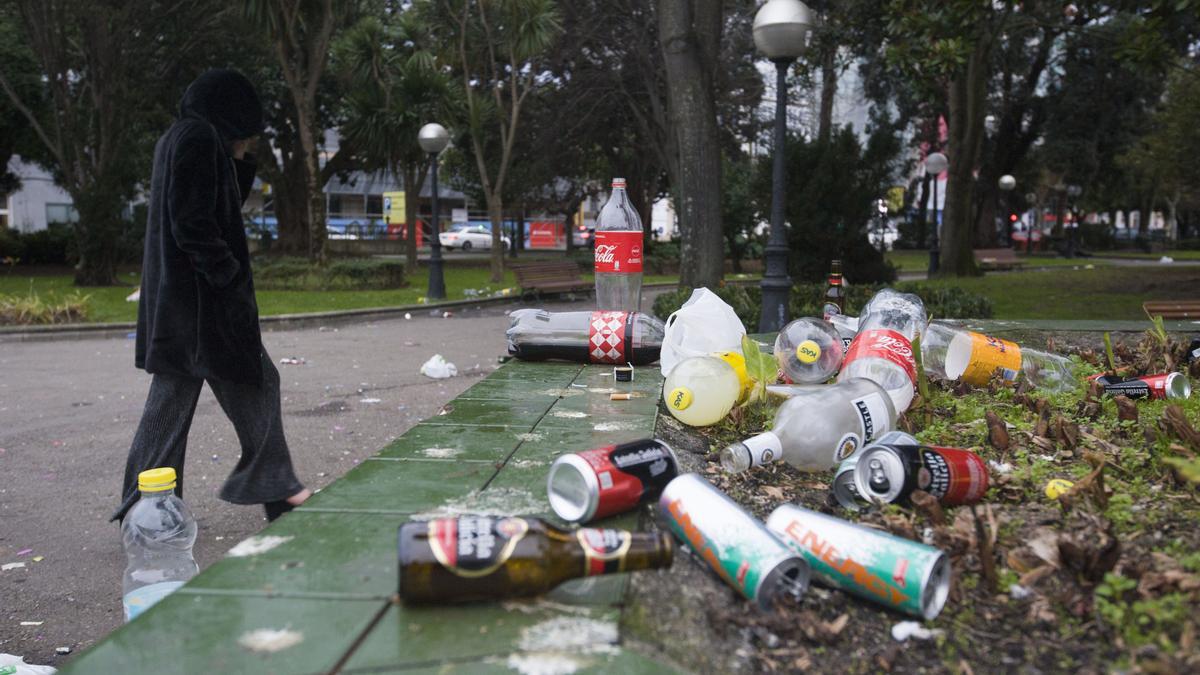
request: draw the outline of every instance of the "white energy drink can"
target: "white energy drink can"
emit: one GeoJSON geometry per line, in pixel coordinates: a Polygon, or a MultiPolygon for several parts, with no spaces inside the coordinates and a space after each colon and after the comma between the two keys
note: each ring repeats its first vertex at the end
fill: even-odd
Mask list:
{"type": "Polygon", "coordinates": [[[743,596],[763,609],[770,608],[780,596],[797,602],[808,588],[810,573],[809,565],[802,556],[782,544],[766,527],[723,493],[697,474],[689,473],[678,476],[668,484],[659,499],[660,516],[669,529],[723,579],[743,596]]]}

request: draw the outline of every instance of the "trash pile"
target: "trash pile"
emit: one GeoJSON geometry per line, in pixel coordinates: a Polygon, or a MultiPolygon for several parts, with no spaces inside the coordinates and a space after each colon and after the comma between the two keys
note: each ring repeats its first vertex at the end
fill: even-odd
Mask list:
{"type": "MultiPolygon", "coordinates": [[[[762,640],[758,666],[813,663],[789,657],[815,633],[769,617],[796,611],[810,580],[926,622],[957,601],[954,622],[979,609],[987,618],[1016,620],[1014,637],[1064,624],[1134,661],[1178,669],[1197,665],[1195,616],[1200,609],[1200,536],[1194,529],[1200,473],[1200,435],[1181,403],[1196,417],[1188,377],[1200,375],[1200,340],[1185,348],[1170,341],[1159,323],[1137,347],[1072,349],[1074,358],[962,329],[950,323],[928,321],[920,298],[884,288],[865,305],[857,319],[828,304],[825,319],[802,318],[782,328],[772,348],[748,338],[730,308],[704,288],[664,323],[634,312],[574,313],[567,331],[566,316],[533,310],[516,314],[508,335],[511,355],[528,361],[555,358],[594,363],[645,364],[657,347],[664,375],[663,406],[677,421],[706,437],[717,448],[695,473],[684,473],[662,438],[633,444],[654,459],[645,464],[612,458],[613,448],[565,456],[550,469],[550,502],[561,519],[580,524],[657,500],[658,523],[760,611],[735,613],[732,620],[762,640]],[[1169,509],[1165,530],[1129,529],[1141,511],[1169,509]],[[1138,425],[1139,405],[1162,419],[1138,425]]],[[[1054,665],[1052,640],[1009,646],[1022,660],[1054,665]]],[[[889,631],[903,639],[945,640],[945,630],[898,622],[889,631]]],[[[621,541],[631,533],[582,529],[577,539],[621,541]]],[[[846,626],[846,613],[823,624],[834,636],[846,626]]],[[[588,575],[601,554],[582,546],[588,575]]],[[[889,649],[876,664],[889,669],[898,655],[889,649]]],[[[669,565],[643,557],[634,570],[669,565]]],[[[962,642],[989,648],[969,632],[962,642]]]]}

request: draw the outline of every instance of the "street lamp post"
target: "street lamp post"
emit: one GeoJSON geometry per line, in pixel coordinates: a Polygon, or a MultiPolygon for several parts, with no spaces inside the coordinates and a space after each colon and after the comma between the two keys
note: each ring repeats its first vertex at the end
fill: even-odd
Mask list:
{"type": "Polygon", "coordinates": [[[1068,198],[1068,204],[1067,211],[1069,211],[1072,217],[1072,226],[1071,230],[1068,234],[1067,245],[1068,257],[1072,258],[1076,256],[1080,223],[1074,219],[1074,210],[1075,202],[1082,192],[1082,187],[1072,184],[1067,186],[1066,191],[1068,198]]]}
{"type": "Polygon", "coordinates": [[[812,23],[809,7],[798,0],[769,0],[756,13],[753,28],[753,36],[756,48],[776,65],[776,103],[774,133],[772,195],[770,233],[765,252],[765,272],[761,283],[762,303],[759,327],[760,332],[778,331],[786,323],[791,283],[788,273],[788,249],[784,226],[785,158],[787,87],[787,69],[804,52],[807,35],[812,23]]]}
{"type": "Polygon", "coordinates": [[[431,300],[442,299],[446,297],[440,239],[440,224],[438,174],[439,155],[449,143],[449,134],[444,127],[436,123],[428,123],[421,128],[418,135],[418,142],[422,149],[429,154],[432,166],[432,225],[431,251],[427,297],[431,300]]]}
{"type": "Polygon", "coordinates": [[[937,274],[940,268],[940,248],[939,239],[940,221],[938,205],[938,176],[948,168],[948,160],[945,155],[937,151],[927,156],[925,162],[925,171],[932,175],[933,191],[933,207],[934,215],[931,234],[931,240],[929,252],[929,262],[927,276],[931,278],[937,274]]]}
{"type": "Polygon", "coordinates": [[[1011,192],[1016,186],[1016,179],[1011,175],[1006,174],[1000,177],[998,181],[998,186],[1005,196],[1004,200],[1006,208],[1004,218],[1007,223],[1006,230],[1007,246],[1013,247],[1013,230],[1014,224],[1010,216],[1007,211],[1011,209],[1011,192]]]}

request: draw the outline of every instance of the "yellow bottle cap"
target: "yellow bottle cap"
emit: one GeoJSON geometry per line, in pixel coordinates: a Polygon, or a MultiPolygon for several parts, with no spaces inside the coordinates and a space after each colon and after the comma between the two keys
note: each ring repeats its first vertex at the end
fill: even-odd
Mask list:
{"type": "Polygon", "coordinates": [[[667,402],[670,407],[676,410],[681,411],[687,409],[691,404],[693,400],[693,394],[691,390],[685,387],[677,387],[671,391],[668,397],[667,402]]]}
{"type": "Polygon", "coordinates": [[[820,346],[814,340],[806,340],[796,347],[796,356],[803,364],[810,364],[815,362],[820,358],[821,352],[820,346]]]}
{"type": "Polygon", "coordinates": [[[176,472],[174,468],[167,467],[142,471],[138,476],[138,486],[140,491],[149,492],[158,492],[172,490],[176,487],[176,472]]]}
{"type": "Polygon", "coordinates": [[[743,355],[734,351],[727,351],[712,354],[717,358],[721,359],[730,365],[736,373],[741,389],[738,400],[740,402],[744,401],[752,389],[754,384],[747,375],[745,359],[743,355]]]}
{"type": "Polygon", "coordinates": [[[1049,480],[1045,487],[1045,493],[1048,498],[1052,500],[1056,500],[1068,492],[1075,484],[1071,481],[1057,478],[1049,480]]]}

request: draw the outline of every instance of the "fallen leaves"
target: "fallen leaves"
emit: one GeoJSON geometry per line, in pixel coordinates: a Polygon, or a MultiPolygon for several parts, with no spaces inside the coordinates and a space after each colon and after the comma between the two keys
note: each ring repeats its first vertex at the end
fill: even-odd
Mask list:
{"type": "Polygon", "coordinates": [[[1010,445],[1010,438],[1008,433],[1006,424],[1002,418],[993,411],[989,410],[985,412],[985,418],[988,429],[988,441],[991,446],[997,450],[1003,452],[1008,450],[1010,445]]]}

